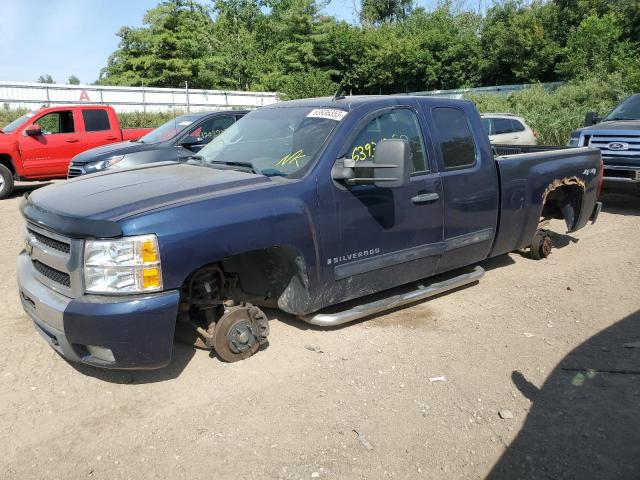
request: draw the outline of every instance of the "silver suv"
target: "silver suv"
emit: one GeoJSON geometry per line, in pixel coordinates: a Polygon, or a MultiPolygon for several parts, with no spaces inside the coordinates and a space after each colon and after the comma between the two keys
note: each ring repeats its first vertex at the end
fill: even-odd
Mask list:
{"type": "Polygon", "coordinates": [[[491,144],[514,145],[537,145],[537,133],[527,125],[523,118],[507,113],[486,113],[481,115],[483,124],[489,136],[491,144]]]}

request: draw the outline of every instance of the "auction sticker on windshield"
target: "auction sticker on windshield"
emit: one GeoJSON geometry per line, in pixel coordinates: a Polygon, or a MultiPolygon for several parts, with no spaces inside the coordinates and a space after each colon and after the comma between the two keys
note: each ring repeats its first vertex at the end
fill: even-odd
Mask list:
{"type": "Polygon", "coordinates": [[[321,118],[339,121],[346,116],[348,112],[340,109],[322,108],[318,108],[313,110],[306,116],[312,118],[321,118]]]}

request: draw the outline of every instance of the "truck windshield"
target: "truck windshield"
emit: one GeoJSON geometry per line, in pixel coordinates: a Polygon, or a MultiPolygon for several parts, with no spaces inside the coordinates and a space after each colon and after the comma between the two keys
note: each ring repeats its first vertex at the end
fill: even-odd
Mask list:
{"type": "Polygon", "coordinates": [[[253,111],[231,126],[200,151],[198,157],[206,163],[214,164],[244,165],[249,166],[257,173],[273,176],[277,175],[295,177],[300,176],[306,167],[314,160],[326,140],[347,112],[336,108],[290,107],[267,107],[253,111]]]}
{"type": "Polygon", "coordinates": [[[14,131],[26,121],[35,115],[36,112],[28,112],[10,123],[4,127],[3,126],[0,130],[5,133],[9,133],[14,131]]]}
{"type": "Polygon", "coordinates": [[[602,121],[623,120],[636,120],[640,119],[640,95],[636,95],[626,99],[622,102],[608,115],[602,121]]]}
{"type": "Polygon", "coordinates": [[[151,144],[165,141],[174,137],[179,133],[201,117],[192,115],[183,115],[168,121],[162,125],[140,138],[138,142],[151,144]]]}

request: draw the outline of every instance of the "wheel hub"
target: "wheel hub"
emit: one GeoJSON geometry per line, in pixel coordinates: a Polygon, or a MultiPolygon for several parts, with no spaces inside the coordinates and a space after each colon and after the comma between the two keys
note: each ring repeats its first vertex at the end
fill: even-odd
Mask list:
{"type": "Polygon", "coordinates": [[[257,332],[250,320],[242,320],[231,327],[228,333],[227,338],[230,349],[235,353],[241,353],[251,349],[257,343],[257,332]]]}

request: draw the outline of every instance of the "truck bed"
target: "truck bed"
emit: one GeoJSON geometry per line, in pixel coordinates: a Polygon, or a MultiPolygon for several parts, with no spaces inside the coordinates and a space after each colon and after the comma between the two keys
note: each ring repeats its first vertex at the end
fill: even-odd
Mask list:
{"type": "Polygon", "coordinates": [[[530,153],[517,153],[495,157],[501,188],[500,208],[498,229],[491,256],[497,255],[526,247],[537,229],[541,218],[544,201],[548,194],[560,186],[572,186],[582,192],[582,200],[575,213],[575,218],[567,230],[571,232],[582,228],[591,216],[597,200],[598,181],[601,168],[601,156],[599,150],[583,147],[529,146],[509,146],[510,150],[528,151],[530,153]]]}

